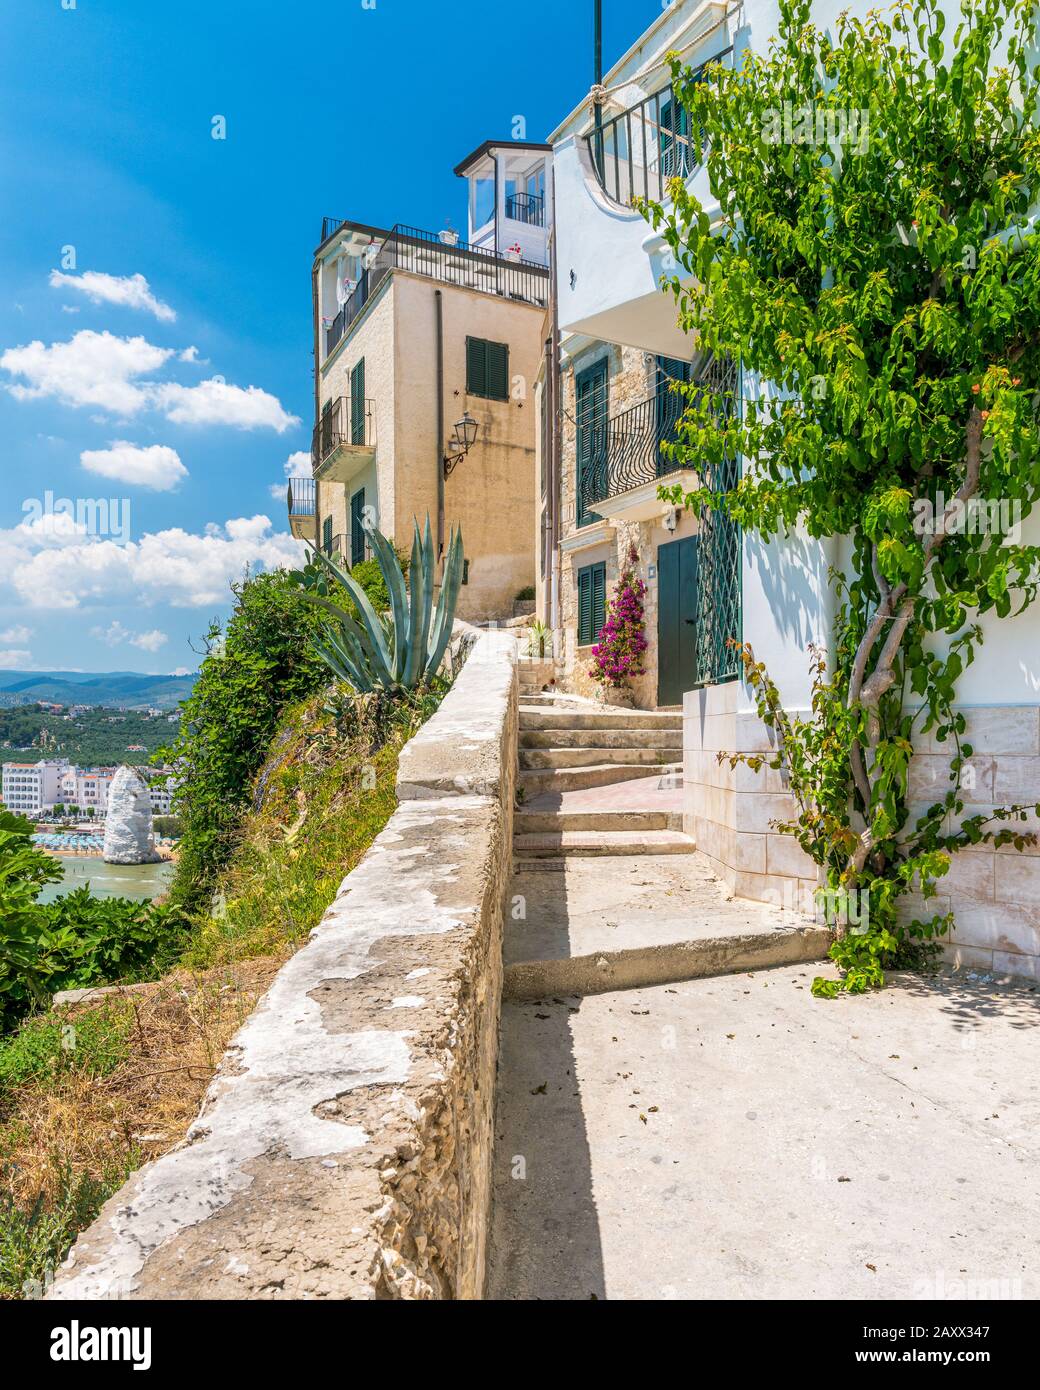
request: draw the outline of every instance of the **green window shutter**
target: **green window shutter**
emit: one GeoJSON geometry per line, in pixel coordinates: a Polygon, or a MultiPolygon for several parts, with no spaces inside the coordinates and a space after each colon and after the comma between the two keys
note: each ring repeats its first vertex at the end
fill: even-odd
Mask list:
{"type": "Polygon", "coordinates": [[[592,617],[592,576],[590,567],[578,571],[578,645],[582,646],[588,644],[590,640],[589,633],[591,629],[592,617]]]}
{"type": "Polygon", "coordinates": [[[486,346],[487,350],[487,364],[488,396],[492,399],[503,401],[507,400],[509,395],[509,349],[507,344],[488,342],[486,346]]]}
{"type": "Polygon", "coordinates": [[[592,599],[592,641],[597,641],[606,619],[606,566],[601,563],[593,568],[592,599]]]}
{"type": "Polygon", "coordinates": [[[359,564],[365,559],[366,539],[363,525],[365,501],[365,490],[362,488],[351,496],[350,518],[351,530],[351,566],[359,564]]]}
{"type": "Polygon", "coordinates": [[[482,340],[466,337],[467,392],[479,396],[487,396],[487,368],[486,343],[482,340]]]}
{"type": "Polygon", "coordinates": [[[326,554],[331,554],[333,546],[333,520],[331,515],[325,518],[323,522],[323,548],[326,554]]]}
{"type": "Polygon", "coordinates": [[[509,396],[509,349],[507,344],[466,337],[466,359],[467,393],[504,402],[509,396]]]}
{"type": "Polygon", "coordinates": [[[578,588],[578,645],[583,646],[595,643],[605,622],[606,594],[606,566],[603,562],[579,569],[577,576],[578,588]]]}
{"type": "Polygon", "coordinates": [[[580,527],[596,520],[588,505],[589,499],[602,500],[607,494],[608,364],[604,359],[577,375],[575,382],[575,413],[577,424],[576,459],[576,524],[580,527]]]}
{"type": "Polygon", "coordinates": [[[365,441],[365,361],[363,357],[352,369],[350,381],[351,393],[351,444],[356,445],[363,445],[365,441]]]}

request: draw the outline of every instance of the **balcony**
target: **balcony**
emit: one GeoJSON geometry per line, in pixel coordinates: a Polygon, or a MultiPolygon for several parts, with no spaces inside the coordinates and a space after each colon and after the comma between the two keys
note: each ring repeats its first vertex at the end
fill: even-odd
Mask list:
{"type": "Polygon", "coordinates": [[[441,235],[398,224],[378,247],[374,243],[366,259],[368,263],[349,298],[326,329],[326,355],[330,354],[350,329],[387,275],[397,269],[517,301],[546,307],[549,297],[549,268],[534,262],[500,256],[491,250],[442,239],[441,235]]]}
{"type": "MultiPolygon", "coordinates": [[[[608,120],[585,136],[592,165],[601,188],[608,199],[620,206],[629,208],[637,197],[666,202],[669,181],[674,178],[689,179],[704,161],[703,133],[690,131],[688,110],[681,105],[674,88],[670,85],[608,120]]],[[[712,57],[711,63],[720,62],[733,52],[731,47],[712,57]]],[[[711,64],[705,64],[696,70],[695,79],[700,81],[711,64]]]]}
{"type": "Polygon", "coordinates": [[[315,532],[316,494],[314,479],[294,478],[289,481],[287,496],[288,515],[291,533],[297,539],[313,540],[315,532]]]}
{"type": "Polygon", "coordinates": [[[532,226],[545,227],[545,200],[543,196],[518,193],[505,197],[505,214],[508,219],[532,226]]]}
{"type": "MultiPolygon", "coordinates": [[[[669,509],[656,495],[661,482],[678,483],[688,490],[698,485],[698,471],[680,463],[664,447],[677,440],[680,421],[686,409],[686,396],[665,385],[654,396],[609,420],[605,426],[589,428],[586,446],[587,462],[582,470],[579,514],[597,516],[609,521],[646,521],[659,518],[669,509]]],[[[731,392],[736,390],[736,371],[732,363],[713,365],[701,381],[714,392],[731,392]]],[[[732,396],[726,396],[726,413],[732,408],[732,396]]]]}
{"type": "Polygon", "coordinates": [[[317,481],[347,484],[364,468],[374,461],[376,444],[374,401],[352,401],[345,397],[339,397],[324,411],[313,433],[311,454],[314,476],[317,481]]]}

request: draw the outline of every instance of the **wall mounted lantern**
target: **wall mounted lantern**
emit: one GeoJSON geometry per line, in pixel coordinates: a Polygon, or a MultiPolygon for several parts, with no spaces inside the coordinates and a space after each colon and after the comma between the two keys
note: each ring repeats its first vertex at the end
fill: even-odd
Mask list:
{"type": "Polygon", "coordinates": [[[449,477],[457,465],[470,451],[476,441],[479,423],[466,412],[461,421],[456,422],[453,436],[449,441],[443,463],[445,478],[449,477]]]}

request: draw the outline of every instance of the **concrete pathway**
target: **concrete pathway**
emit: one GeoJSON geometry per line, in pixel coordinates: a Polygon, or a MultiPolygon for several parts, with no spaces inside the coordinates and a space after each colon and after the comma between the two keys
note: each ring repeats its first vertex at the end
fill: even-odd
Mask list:
{"type": "Polygon", "coordinates": [[[816,967],[804,965],[583,998],[562,996],[504,1005],[497,1116],[490,1296],[503,1299],[938,1298],[1040,1296],[1040,1006],[1036,989],[951,973],[932,979],[905,975],[871,996],[831,1002],[813,1000],[808,990],[816,967]]]}

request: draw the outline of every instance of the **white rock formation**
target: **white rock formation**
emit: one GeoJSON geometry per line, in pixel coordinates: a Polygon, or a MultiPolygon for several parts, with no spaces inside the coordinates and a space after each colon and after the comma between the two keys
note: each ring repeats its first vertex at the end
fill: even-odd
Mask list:
{"type": "Polygon", "coordinates": [[[155,849],[152,831],[152,809],[148,787],[138,772],[132,767],[122,765],[116,774],[110,787],[103,850],[104,862],[116,864],[139,864],[157,862],[161,857],[155,849]]]}

